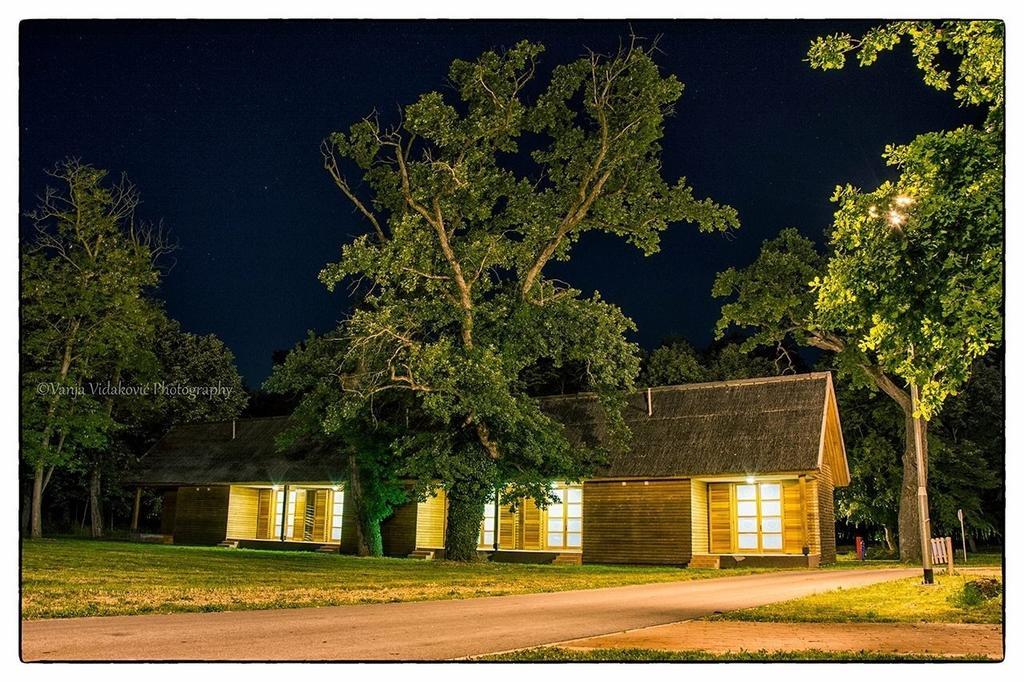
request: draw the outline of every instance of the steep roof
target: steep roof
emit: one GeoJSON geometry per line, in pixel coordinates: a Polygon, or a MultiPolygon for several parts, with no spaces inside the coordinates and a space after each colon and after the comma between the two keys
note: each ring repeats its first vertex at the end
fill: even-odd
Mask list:
{"type": "MultiPolygon", "coordinates": [[[[847,485],[849,477],[831,377],[828,372],[790,376],[651,388],[651,412],[649,416],[646,390],[630,396],[624,416],[633,436],[627,450],[613,453],[598,477],[625,478],[742,475],[816,470],[827,464],[837,486],[847,485]]],[[[231,421],[176,425],[143,457],[129,482],[153,485],[197,485],[234,483],[341,482],[345,477],[341,455],[316,445],[299,443],[280,454],[275,447],[277,438],[289,425],[288,417],[237,420],[233,439],[231,421]]],[[[607,431],[593,394],[543,398],[544,410],[564,424],[572,441],[593,445],[599,443],[607,431]]]]}
{"type": "MultiPolygon", "coordinates": [[[[829,372],[788,376],[650,388],[651,412],[648,416],[647,390],[630,396],[624,416],[633,436],[627,450],[612,453],[606,467],[597,476],[609,478],[738,475],[816,470],[826,464],[832,469],[836,485],[848,484],[848,471],[829,372]]],[[[605,424],[594,396],[583,395],[547,398],[544,402],[545,411],[566,425],[570,439],[581,444],[596,445],[606,436],[605,424]]]]}
{"type": "Polygon", "coordinates": [[[276,451],[276,438],[289,427],[289,417],[236,419],[234,439],[231,420],[219,422],[176,425],[145,455],[130,476],[130,482],[154,485],[192,485],[238,483],[336,482],[344,480],[345,467],[340,454],[315,445],[298,443],[283,453],[276,451]]]}

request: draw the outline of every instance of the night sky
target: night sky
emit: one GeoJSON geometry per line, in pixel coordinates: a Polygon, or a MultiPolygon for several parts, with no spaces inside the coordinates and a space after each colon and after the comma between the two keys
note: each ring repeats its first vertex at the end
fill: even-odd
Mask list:
{"type": "Polygon", "coordinates": [[[340,245],[366,228],[322,169],[318,143],[332,131],[343,130],[375,108],[385,116],[429,90],[444,91],[449,62],[528,39],[545,44],[540,79],[555,65],[579,57],[586,47],[609,52],[631,31],[648,38],[661,34],[659,64],[686,84],[684,93],[665,129],[664,173],[671,183],[685,175],[697,193],[737,207],[743,227],[732,236],[699,234],[693,225],[674,225],[663,235],[661,253],[647,259],[620,239],[591,234],[581,241],[570,264],[555,264],[548,272],[587,291],[598,290],[638,324],[637,341],[649,349],[669,334],[683,335],[699,346],[710,342],[720,303],[709,296],[715,272],[752,261],[763,240],[792,225],[819,242],[833,210],[829,198],[836,183],[873,187],[894,173],[879,158],[886,143],[908,141],[919,132],[949,128],[978,119],[978,112],[957,107],[951,96],[924,86],[907,47],[884,55],[874,67],[815,72],[803,60],[812,37],[841,30],[856,34],[879,22],[526,22],[205,22],[167,22],[24,22],[21,26],[21,203],[28,211],[47,181],[42,171],[68,155],[130,177],[143,194],[142,218],[164,221],[182,246],[158,294],[187,331],[217,334],[233,350],[246,383],[257,387],[270,372],[272,351],[292,347],[308,330],[329,330],[349,307],[345,290],[330,295],[317,279],[318,270],[338,257],[340,245]]]}

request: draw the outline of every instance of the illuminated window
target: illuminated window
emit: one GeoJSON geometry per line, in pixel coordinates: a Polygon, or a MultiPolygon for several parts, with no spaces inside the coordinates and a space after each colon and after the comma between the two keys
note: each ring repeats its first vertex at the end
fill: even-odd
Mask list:
{"type": "Polygon", "coordinates": [[[344,490],[338,490],[333,493],[331,533],[331,541],[340,541],[341,539],[344,504],[344,490]]]}
{"type": "Polygon", "coordinates": [[[582,547],[582,488],[578,486],[569,486],[562,484],[553,484],[551,490],[555,500],[547,507],[546,546],[550,548],[564,548],[577,549],[582,547]]]}
{"type": "Polygon", "coordinates": [[[736,545],[738,550],[765,551],[779,551],[783,550],[781,491],[781,485],[777,483],[740,484],[735,486],[736,499],[737,539],[736,545]]]}
{"type": "Polygon", "coordinates": [[[485,505],[484,514],[481,524],[481,531],[480,535],[479,546],[493,548],[495,541],[495,500],[493,494],[485,505]]]}
{"type": "Polygon", "coordinates": [[[275,521],[274,524],[274,538],[278,539],[281,537],[284,514],[285,498],[282,492],[275,491],[274,496],[275,521]]]}
{"type": "Polygon", "coordinates": [[[286,535],[287,538],[291,539],[293,535],[294,529],[295,512],[297,492],[295,491],[291,491],[288,496],[287,520],[286,535]]]}

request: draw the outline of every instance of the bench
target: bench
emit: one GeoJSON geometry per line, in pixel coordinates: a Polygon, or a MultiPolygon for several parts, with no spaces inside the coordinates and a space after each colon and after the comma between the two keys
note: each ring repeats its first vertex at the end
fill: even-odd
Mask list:
{"type": "Polygon", "coordinates": [[[931,538],[931,557],[933,565],[946,564],[948,574],[952,574],[953,570],[953,557],[954,555],[951,537],[931,538]]]}

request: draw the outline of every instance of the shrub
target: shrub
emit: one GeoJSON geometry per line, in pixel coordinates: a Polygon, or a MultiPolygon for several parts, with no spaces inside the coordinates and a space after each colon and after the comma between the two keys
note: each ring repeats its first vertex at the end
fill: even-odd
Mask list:
{"type": "Polygon", "coordinates": [[[981,578],[965,582],[961,589],[952,595],[951,600],[957,606],[963,608],[979,606],[985,601],[999,595],[1002,591],[1002,586],[999,580],[991,578],[981,578]]]}

